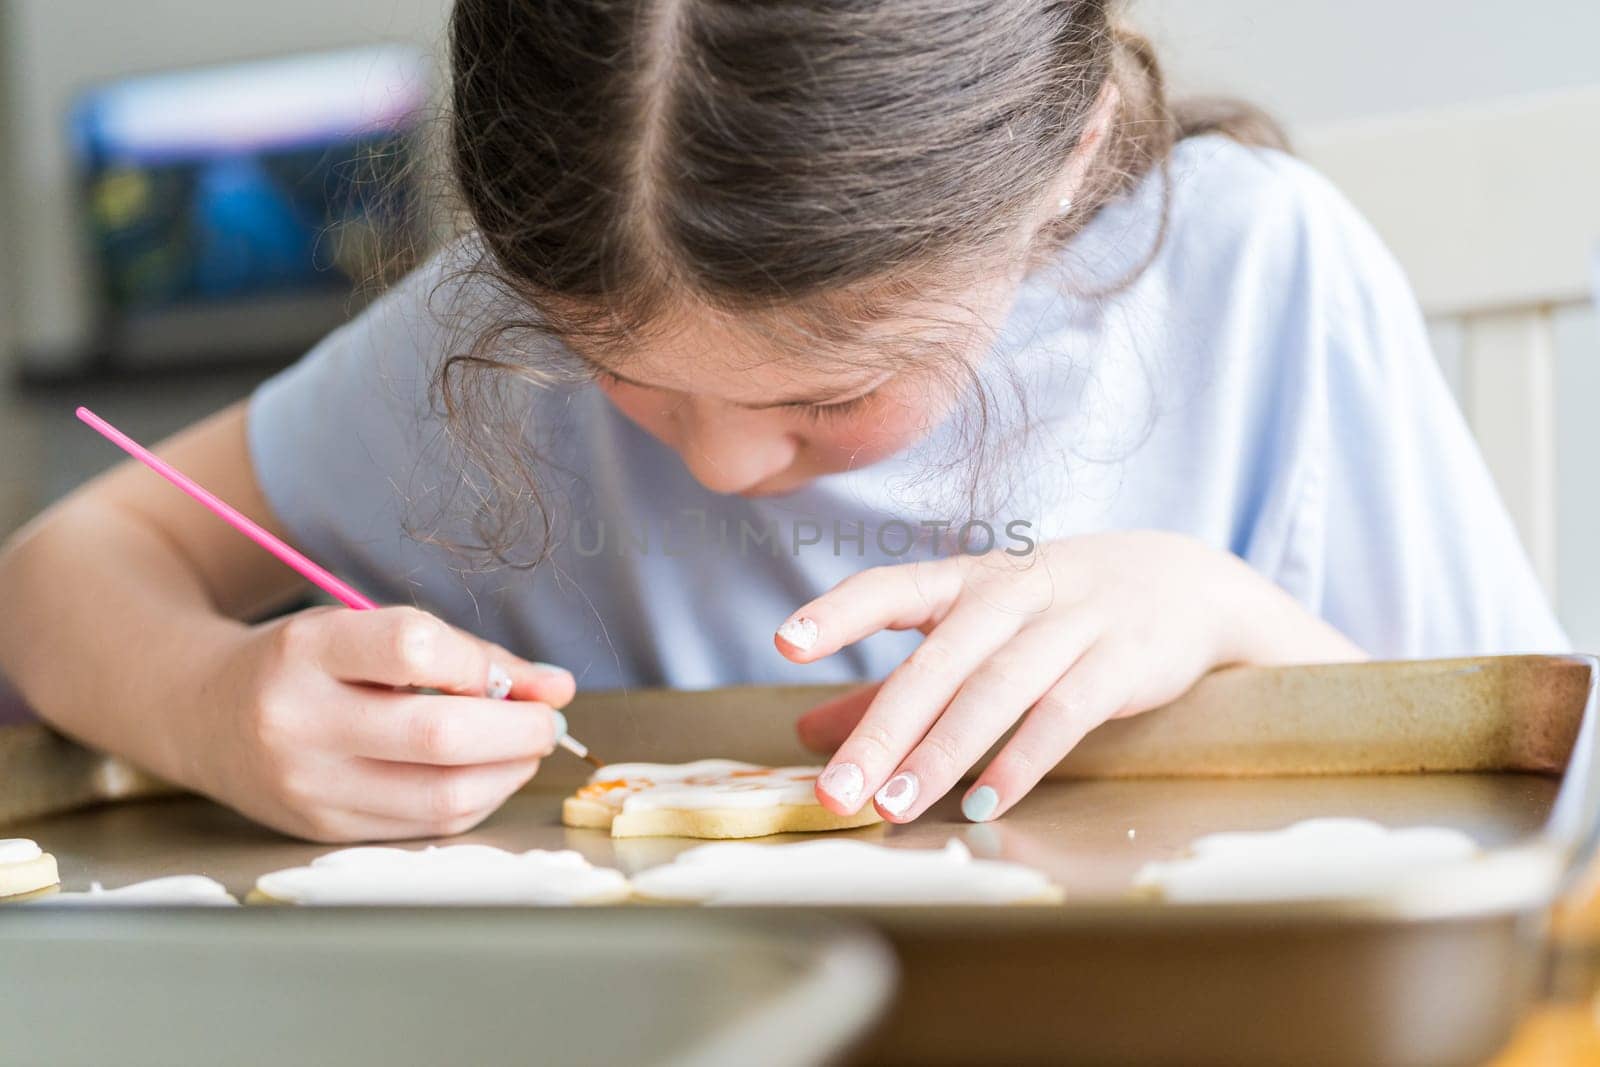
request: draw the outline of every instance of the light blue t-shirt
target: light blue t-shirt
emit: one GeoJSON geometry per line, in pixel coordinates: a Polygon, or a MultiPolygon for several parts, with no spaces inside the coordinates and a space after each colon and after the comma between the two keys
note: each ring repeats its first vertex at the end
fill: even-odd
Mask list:
{"type": "MultiPolygon", "coordinates": [[[[415,603],[528,657],[568,666],[583,687],[818,682],[884,677],[919,638],[884,632],[811,667],[792,665],[772,649],[771,632],[795,607],[863,567],[927,557],[930,531],[965,528],[967,547],[1012,548],[1094,531],[1151,528],[1183,532],[1239,556],[1379,658],[1560,650],[1568,647],[1431,353],[1421,316],[1401,271],[1365,222],[1325,180],[1290,156],[1205,136],[1182,142],[1173,156],[1169,231],[1154,258],[1129,286],[1104,293],[1149,251],[1161,213],[1158,175],[1101,212],[1049,268],[1025,282],[979,375],[986,400],[983,438],[968,403],[910,452],[767,500],[719,496],[700,487],[673,452],[630,423],[591,383],[519,388],[555,529],[548,558],[531,570],[484,566],[438,542],[468,538],[481,477],[465,477],[429,388],[484,283],[453,278],[449,249],[257,392],[250,408],[250,452],[268,501],[299,547],[379,600],[415,603]]],[[[544,340],[519,360],[560,364],[571,355],[544,340]]]]}

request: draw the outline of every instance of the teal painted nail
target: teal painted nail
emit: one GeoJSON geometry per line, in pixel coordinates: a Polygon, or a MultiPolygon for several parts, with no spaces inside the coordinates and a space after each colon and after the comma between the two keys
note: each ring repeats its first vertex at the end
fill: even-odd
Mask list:
{"type": "Polygon", "coordinates": [[[554,723],[555,730],[554,739],[558,741],[567,735],[568,731],[568,724],[566,716],[560,711],[552,709],[550,713],[554,723]]]}
{"type": "Polygon", "coordinates": [[[980,786],[965,797],[962,802],[961,809],[964,816],[971,821],[977,823],[986,822],[992,817],[998,806],[999,798],[997,792],[989,786],[980,786]]]}
{"type": "Polygon", "coordinates": [[[536,661],[529,664],[533,669],[541,671],[552,672],[567,673],[566,669],[557,665],[540,661],[536,661]]]}

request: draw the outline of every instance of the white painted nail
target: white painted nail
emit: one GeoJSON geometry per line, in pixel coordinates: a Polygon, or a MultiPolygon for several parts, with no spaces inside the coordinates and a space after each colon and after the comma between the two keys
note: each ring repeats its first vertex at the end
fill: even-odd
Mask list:
{"type": "Polygon", "coordinates": [[[914,804],[919,790],[919,784],[917,778],[909,772],[902,772],[889,780],[875,795],[875,801],[885,811],[894,816],[902,815],[914,804]]]}
{"type": "Polygon", "coordinates": [[[821,790],[842,804],[854,810],[861,803],[861,795],[864,788],[864,776],[862,770],[854,763],[841,763],[831,767],[818,779],[821,790]]]}
{"type": "Polygon", "coordinates": [[[799,651],[809,651],[816,643],[819,633],[817,622],[805,616],[788,619],[778,630],[776,634],[799,651]]]}
{"type": "Polygon", "coordinates": [[[508,697],[512,689],[513,684],[512,679],[508,672],[498,664],[492,663],[489,668],[485,695],[491,699],[502,700],[508,697]]]}

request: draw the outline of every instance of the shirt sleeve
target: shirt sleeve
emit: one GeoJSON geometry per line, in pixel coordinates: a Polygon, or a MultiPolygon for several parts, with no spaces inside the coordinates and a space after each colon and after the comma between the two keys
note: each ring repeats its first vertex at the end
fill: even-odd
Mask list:
{"type": "Polygon", "coordinates": [[[1325,401],[1320,417],[1326,461],[1308,482],[1301,535],[1321,542],[1316,596],[1321,614],[1376,657],[1408,657],[1563,651],[1569,647],[1473,438],[1438,368],[1418,306],[1403,272],[1371,228],[1329,185],[1321,190],[1328,260],[1320,268],[1329,296],[1320,380],[1325,401]]]}

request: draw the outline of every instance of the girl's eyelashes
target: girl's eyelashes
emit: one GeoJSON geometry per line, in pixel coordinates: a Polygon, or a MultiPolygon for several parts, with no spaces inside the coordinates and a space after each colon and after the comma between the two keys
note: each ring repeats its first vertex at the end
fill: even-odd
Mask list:
{"type": "MultiPolygon", "coordinates": [[[[879,391],[881,385],[859,396],[847,400],[824,404],[795,403],[782,405],[785,409],[796,412],[806,419],[818,422],[839,419],[855,412],[866,405],[879,391]]],[[[609,387],[635,386],[635,384],[607,369],[597,366],[593,368],[594,380],[609,387]]]]}
{"type": "Polygon", "coordinates": [[[804,404],[792,405],[791,408],[806,418],[813,421],[827,421],[842,418],[862,408],[878,392],[876,388],[855,398],[828,404],[804,404]]]}

